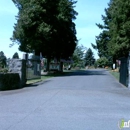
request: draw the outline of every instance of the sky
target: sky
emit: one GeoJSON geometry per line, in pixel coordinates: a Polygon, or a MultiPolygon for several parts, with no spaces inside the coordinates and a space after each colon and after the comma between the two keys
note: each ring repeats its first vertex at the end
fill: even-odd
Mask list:
{"type": "MultiPolygon", "coordinates": [[[[102,23],[102,19],[100,15],[105,14],[104,9],[108,7],[109,0],[79,0],[77,1],[75,9],[78,13],[77,19],[74,21],[76,25],[77,34],[77,38],[80,39],[79,44],[80,46],[81,44],[89,49],[90,47],[94,53],[96,59],[98,58],[97,51],[93,50],[92,46],[91,48],[91,42],[95,44],[95,36],[100,35],[98,34],[102,31],[96,26],[96,23],[102,23]]],[[[6,57],[11,58],[15,52],[19,52],[18,53],[21,59],[24,53],[19,51],[18,49],[18,45],[16,44],[12,47],[10,49],[9,45],[13,42],[9,39],[12,37],[13,31],[14,30],[13,27],[15,23],[17,23],[15,16],[17,16],[18,11],[13,2],[11,1],[13,0],[0,0],[0,51],[3,51],[6,56],[6,57]]]]}

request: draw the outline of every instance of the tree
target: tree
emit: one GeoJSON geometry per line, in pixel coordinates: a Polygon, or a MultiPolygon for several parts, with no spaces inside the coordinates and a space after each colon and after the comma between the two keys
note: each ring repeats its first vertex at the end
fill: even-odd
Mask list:
{"type": "Polygon", "coordinates": [[[82,45],[77,45],[72,58],[74,63],[73,63],[72,67],[75,67],[73,68],[78,67],[84,67],[84,55],[87,48],[82,45]]]}
{"type": "Polygon", "coordinates": [[[94,65],[95,59],[94,60],[94,55],[91,49],[89,48],[86,53],[85,56],[84,61],[85,59],[85,66],[90,66],[94,65]]]}
{"type": "Polygon", "coordinates": [[[15,59],[19,59],[19,56],[17,52],[15,52],[12,58],[15,59]]]}
{"type": "Polygon", "coordinates": [[[109,65],[109,62],[107,58],[106,57],[102,57],[98,59],[97,60],[96,62],[97,66],[101,67],[105,68],[104,67],[109,65]]]}
{"type": "Polygon", "coordinates": [[[130,12],[129,8],[130,8],[129,0],[110,0],[109,4],[107,9],[105,9],[105,16],[102,15],[102,19],[104,23],[103,25],[101,24],[97,24],[97,25],[102,31],[96,39],[96,45],[92,44],[93,48],[98,49],[99,53],[99,56],[102,57],[102,56],[107,58],[108,60],[113,59],[113,62],[116,62],[116,58],[117,59],[121,57],[128,57],[128,55],[130,48],[130,17],[129,19],[130,12]]]}
{"type": "Polygon", "coordinates": [[[6,56],[5,56],[3,51],[1,51],[0,54],[0,68],[2,68],[6,67],[6,56]]]}
{"type": "Polygon", "coordinates": [[[100,36],[96,36],[96,45],[95,45],[91,43],[92,47],[97,50],[98,50],[98,56],[101,57],[109,57],[108,50],[108,44],[109,40],[108,31],[104,30],[98,35],[100,36]]]}
{"type": "Polygon", "coordinates": [[[113,20],[109,23],[110,29],[110,34],[111,38],[109,44],[109,48],[111,55],[115,56],[116,58],[123,57],[123,56],[128,57],[128,55],[130,48],[130,17],[129,19],[130,12],[129,8],[130,8],[129,0],[113,0],[111,7],[111,13],[110,11],[112,19],[113,20]]]}
{"type": "Polygon", "coordinates": [[[77,42],[75,25],[73,21],[76,17],[77,13],[74,9],[74,5],[76,2],[72,0],[39,0],[26,0],[28,1],[22,0],[13,0],[14,3],[19,10],[19,12],[17,18],[17,24],[15,24],[13,35],[11,39],[13,43],[18,43],[19,45],[19,50],[27,52],[31,52],[35,51],[36,56],[37,55],[41,55],[40,54],[41,51],[44,58],[45,56],[48,60],[48,64],[50,60],[50,59],[54,57],[58,59],[63,58],[69,58],[73,53],[77,42]]]}
{"type": "MultiPolygon", "coordinates": [[[[102,32],[97,36],[96,37],[96,44],[95,46],[92,42],[91,44],[93,48],[98,50],[98,53],[99,57],[105,57],[109,59],[111,58],[110,53],[109,55],[108,44],[110,40],[109,29],[110,29],[109,24],[111,20],[110,8],[107,8],[106,10],[105,8],[105,15],[102,15],[103,24],[95,24],[99,27],[98,28],[102,30],[102,32]]],[[[111,0],[110,3],[107,5],[110,7],[111,5],[111,0]]]]}
{"type": "MultiPolygon", "coordinates": [[[[56,45],[56,52],[58,52],[56,57],[60,58],[61,57],[66,59],[67,58],[71,56],[72,56],[73,53],[75,49],[77,41],[76,34],[75,23],[72,21],[76,19],[77,12],[74,9],[76,2],[77,1],[71,0],[60,0],[59,3],[58,12],[59,10],[58,19],[58,29],[57,29],[58,31],[56,39],[58,39],[57,43],[59,43],[58,48],[56,45]],[[60,50],[59,48],[60,46],[60,50]]],[[[56,25],[57,27],[57,22],[56,25]]]]}

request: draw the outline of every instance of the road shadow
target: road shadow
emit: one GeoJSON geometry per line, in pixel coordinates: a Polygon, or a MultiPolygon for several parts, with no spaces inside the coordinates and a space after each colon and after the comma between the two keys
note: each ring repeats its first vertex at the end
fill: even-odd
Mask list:
{"type": "Polygon", "coordinates": [[[65,75],[72,76],[86,76],[99,75],[106,75],[105,71],[107,70],[79,70],[74,72],[72,72],[65,75]]]}
{"type": "MultiPolygon", "coordinates": [[[[102,69],[103,70],[97,69],[90,70],[92,69],[88,70],[73,70],[61,73],[58,73],[43,75],[48,77],[49,75],[49,78],[54,77],[59,77],[74,76],[94,76],[98,75],[99,76],[103,75],[107,75],[106,72],[108,70],[102,69]]],[[[51,79],[47,79],[43,81],[39,81],[34,83],[27,84],[21,88],[11,90],[7,90],[5,91],[10,91],[22,89],[30,87],[38,87],[40,85],[45,84],[51,81],[51,79]]]]}
{"type": "Polygon", "coordinates": [[[60,73],[51,73],[43,76],[49,76],[58,77],[71,76],[86,76],[99,75],[106,75],[106,71],[108,70],[102,69],[91,69],[93,70],[89,69],[91,70],[74,70],[60,73]]]}
{"type": "Polygon", "coordinates": [[[28,84],[27,84],[22,88],[29,87],[37,87],[39,85],[32,83],[28,84]]]}
{"type": "MultiPolygon", "coordinates": [[[[96,75],[100,75],[98,76],[102,75],[106,75],[106,73],[104,73],[108,70],[102,69],[103,70],[99,69],[92,69],[94,70],[91,69],[89,70],[73,70],[65,72],[60,73],[54,72],[56,73],[51,73],[44,75],[43,76],[51,78],[52,77],[59,77],[74,76],[91,76],[94,75],[92,76],[96,75]]],[[[35,83],[26,84],[23,88],[30,87],[36,87],[40,85],[45,84],[51,81],[52,80],[48,79],[47,80],[35,82],[35,83]]]]}

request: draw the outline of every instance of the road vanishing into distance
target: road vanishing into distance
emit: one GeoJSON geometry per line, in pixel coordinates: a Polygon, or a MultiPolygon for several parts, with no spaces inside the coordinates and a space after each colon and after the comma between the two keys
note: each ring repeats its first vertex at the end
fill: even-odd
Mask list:
{"type": "Polygon", "coordinates": [[[0,91],[0,130],[119,130],[120,127],[124,127],[121,125],[123,118],[126,123],[130,120],[130,90],[122,85],[111,75],[110,75],[109,71],[101,69],[91,70],[71,72],[64,76],[61,76],[48,79],[46,81],[31,85],[21,89],[9,91],[0,91]]]}

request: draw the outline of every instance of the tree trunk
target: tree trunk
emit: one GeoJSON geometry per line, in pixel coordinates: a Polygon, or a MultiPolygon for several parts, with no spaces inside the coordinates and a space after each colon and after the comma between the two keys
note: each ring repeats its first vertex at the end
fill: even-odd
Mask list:
{"type": "Polygon", "coordinates": [[[35,54],[36,56],[40,56],[40,52],[35,50],[35,54]]]}
{"type": "Polygon", "coordinates": [[[50,63],[50,57],[47,57],[47,66],[46,70],[49,71],[50,67],[49,69],[50,63]]]}
{"type": "Polygon", "coordinates": [[[35,51],[34,56],[35,61],[36,60],[40,60],[40,52],[39,51],[35,51]]]}
{"type": "Polygon", "coordinates": [[[113,58],[113,67],[112,68],[113,70],[117,68],[116,58],[113,58]]]}
{"type": "Polygon", "coordinates": [[[58,71],[63,72],[63,62],[60,62],[60,70],[58,71]]]}

